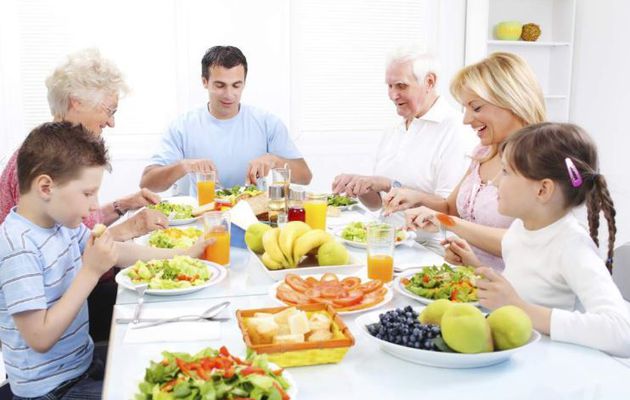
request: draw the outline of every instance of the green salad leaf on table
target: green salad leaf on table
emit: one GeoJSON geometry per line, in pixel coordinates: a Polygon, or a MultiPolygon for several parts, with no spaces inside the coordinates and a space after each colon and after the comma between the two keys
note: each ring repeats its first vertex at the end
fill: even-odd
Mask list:
{"type": "Polygon", "coordinates": [[[202,230],[194,227],[190,227],[183,229],[173,227],[159,230],[152,232],[148,242],[151,247],[164,248],[186,249],[191,247],[203,233],[202,230]]]}
{"type": "Polygon", "coordinates": [[[140,284],[147,283],[149,289],[177,289],[202,285],[211,278],[211,273],[208,269],[207,265],[201,261],[187,256],[176,256],[172,259],[154,260],[146,262],[138,261],[125,272],[134,284],[140,284]]]}
{"type": "MultiPolygon", "coordinates": [[[[341,237],[346,240],[354,242],[363,243],[367,243],[367,226],[369,225],[362,222],[352,222],[347,225],[341,232],[341,237]]],[[[397,229],[395,239],[396,243],[405,240],[406,236],[405,231],[401,229],[397,229]]]]}
{"type": "Polygon", "coordinates": [[[419,296],[431,299],[447,299],[458,302],[478,302],[477,289],[473,282],[477,278],[472,267],[463,266],[454,268],[446,263],[440,266],[427,266],[423,267],[421,272],[415,274],[409,279],[405,278],[401,279],[401,284],[409,291],[419,296]]]}
{"type": "Polygon", "coordinates": [[[156,210],[161,212],[165,215],[171,219],[188,219],[193,218],[192,212],[193,208],[191,205],[179,204],[162,201],[155,205],[148,205],[147,208],[156,210]]]}
{"type": "Polygon", "coordinates": [[[263,400],[290,400],[287,391],[289,385],[282,375],[282,369],[272,370],[268,363],[265,355],[258,355],[254,352],[249,353],[246,359],[241,359],[233,355],[223,346],[218,350],[211,348],[204,349],[195,354],[163,352],[163,359],[159,362],[151,361],[150,366],[146,369],[144,381],[139,384],[139,393],[135,395],[135,400],[172,400],[176,399],[199,400],[246,399],[263,400]]]}

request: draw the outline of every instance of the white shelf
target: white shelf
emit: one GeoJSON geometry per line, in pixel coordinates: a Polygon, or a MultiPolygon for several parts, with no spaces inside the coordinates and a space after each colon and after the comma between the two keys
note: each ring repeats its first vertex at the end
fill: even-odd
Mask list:
{"type": "Polygon", "coordinates": [[[487,43],[488,45],[503,46],[512,46],[535,47],[552,47],[569,46],[572,44],[568,42],[533,42],[517,40],[516,41],[506,40],[488,40],[487,43]]]}

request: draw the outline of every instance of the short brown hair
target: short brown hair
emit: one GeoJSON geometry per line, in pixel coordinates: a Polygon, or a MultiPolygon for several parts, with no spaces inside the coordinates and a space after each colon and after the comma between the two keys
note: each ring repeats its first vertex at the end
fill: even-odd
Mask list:
{"type": "Polygon", "coordinates": [[[82,169],[87,167],[102,166],[110,168],[107,150],[102,139],[94,136],[81,125],[74,125],[68,122],[50,122],[41,125],[32,130],[23,143],[19,150],[17,160],[17,171],[20,194],[29,193],[32,182],[36,177],[44,174],[50,176],[56,183],[63,184],[78,177],[82,169]]]}
{"type": "Polygon", "coordinates": [[[570,208],[586,203],[588,212],[589,229],[591,238],[599,246],[598,234],[600,210],[608,223],[608,257],[606,264],[611,271],[616,231],[615,218],[616,212],[605,178],[599,171],[599,164],[596,144],[588,134],[577,125],[565,123],[546,123],[528,125],[510,136],[502,145],[501,150],[509,166],[527,179],[536,180],[551,179],[559,187],[565,201],[565,207],[570,208]],[[567,157],[576,168],[582,182],[573,186],[566,162],[567,157]]]}

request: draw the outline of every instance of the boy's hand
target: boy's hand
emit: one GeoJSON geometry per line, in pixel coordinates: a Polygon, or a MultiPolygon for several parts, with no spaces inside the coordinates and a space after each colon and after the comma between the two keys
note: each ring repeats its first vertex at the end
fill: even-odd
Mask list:
{"type": "Polygon", "coordinates": [[[482,306],[492,310],[507,305],[514,305],[523,308],[525,303],[518,295],[510,283],[499,273],[488,267],[480,267],[475,270],[476,274],[484,278],[476,280],[477,292],[479,302],[482,306]]]}
{"type": "Polygon", "coordinates": [[[451,264],[458,265],[466,265],[476,267],[483,266],[475,254],[468,243],[464,240],[460,238],[449,238],[441,242],[445,249],[445,261],[451,264]]]}
{"type": "Polygon", "coordinates": [[[113,267],[116,263],[118,259],[118,252],[110,233],[106,230],[97,238],[92,233],[87,243],[82,256],[83,265],[98,275],[99,277],[113,267]]]}
{"type": "Polygon", "coordinates": [[[184,252],[184,254],[194,258],[200,258],[204,252],[207,246],[213,244],[216,240],[213,238],[209,238],[207,239],[202,235],[196,242],[195,244],[184,252]]]}

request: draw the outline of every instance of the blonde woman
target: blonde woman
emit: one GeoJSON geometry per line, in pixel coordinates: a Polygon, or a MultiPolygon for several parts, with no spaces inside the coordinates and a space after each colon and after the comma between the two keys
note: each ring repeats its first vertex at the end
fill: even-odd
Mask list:
{"type": "MultiPolygon", "coordinates": [[[[504,265],[501,256],[501,238],[513,219],[498,213],[497,187],[493,184],[499,176],[501,166],[498,146],[512,134],[527,125],[542,122],[546,119],[546,112],[542,91],[531,69],[521,57],[508,53],[494,53],[487,58],[460,70],[451,82],[450,92],[464,107],[464,123],[473,127],[481,143],[475,150],[468,172],[446,200],[433,209],[422,206],[405,211],[408,227],[435,232],[441,227],[468,241],[476,255],[483,263],[499,271],[503,271],[504,265]],[[452,219],[449,224],[441,224],[436,217],[437,212],[448,214],[452,219]]],[[[451,242],[447,244],[446,261],[457,264],[462,263],[455,251],[449,251],[447,246],[457,246],[451,242]]]]}
{"type": "MultiPolygon", "coordinates": [[[[66,121],[82,125],[89,131],[96,135],[100,135],[105,127],[114,127],[119,95],[127,94],[128,88],[119,69],[110,61],[102,57],[97,49],[87,49],[69,55],[66,61],[55,69],[46,81],[48,92],[48,102],[54,121],[66,121]]],[[[90,230],[98,223],[112,224],[128,211],[138,209],[149,204],[159,202],[159,197],[145,188],[138,192],[124,197],[103,206],[83,221],[90,230]]],[[[159,212],[151,210],[143,210],[130,219],[111,228],[110,233],[115,240],[122,241],[130,239],[168,225],[166,218],[159,212]]],[[[16,161],[17,150],[8,161],[0,179],[0,187],[4,188],[0,194],[0,223],[2,223],[9,212],[17,203],[19,196],[16,161]]]]}

